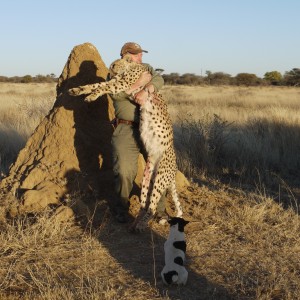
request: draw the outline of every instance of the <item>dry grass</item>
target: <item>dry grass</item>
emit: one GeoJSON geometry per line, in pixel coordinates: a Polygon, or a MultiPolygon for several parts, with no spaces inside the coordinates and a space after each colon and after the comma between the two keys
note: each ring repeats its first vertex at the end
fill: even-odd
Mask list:
{"type": "Polygon", "coordinates": [[[7,173],[10,164],[15,160],[18,153],[24,146],[28,138],[33,132],[36,127],[52,107],[56,97],[55,84],[24,84],[0,83],[0,165],[0,173],[7,173]]]}
{"type": "MultiPolygon", "coordinates": [[[[285,169],[294,170],[287,162],[293,162],[299,167],[299,106],[299,89],[287,88],[187,87],[166,87],[163,92],[168,100],[174,122],[180,166],[190,177],[200,179],[200,184],[193,184],[180,194],[186,218],[191,221],[186,230],[187,246],[187,268],[189,272],[188,286],[182,287],[164,287],[159,275],[163,265],[163,244],[168,232],[167,228],[152,224],[152,230],[139,235],[128,234],[126,226],[115,223],[111,217],[105,200],[99,201],[94,215],[96,220],[85,226],[76,225],[71,221],[62,223],[52,211],[47,211],[39,215],[23,216],[8,221],[0,211],[0,299],[178,299],[242,299],[289,300],[300,299],[300,225],[297,210],[298,198],[287,182],[283,180],[280,171],[280,159],[284,159],[285,169]],[[237,189],[210,178],[210,172],[220,172],[220,168],[224,175],[232,173],[239,177],[244,174],[259,173],[255,191],[241,184],[237,189]],[[278,193],[271,196],[265,190],[264,174],[256,169],[263,160],[265,167],[277,162],[278,193]],[[284,191],[289,195],[290,205],[285,206],[284,191]],[[284,150],[278,157],[274,154],[280,147],[284,150]],[[266,157],[273,157],[270,164],[266,157]],[[235,155],[243,164],[234,159],[235,155]]],[[[3,171],[3,149],[15,149],[13,155],[6,154],[7,163],[12,162],[19,148],[23,146],[28,136],[51,107],[55,97],[55,84],[33,85],[12,84],[1,87],[1,99],[6,99],[1,106],[0,116],[1,132],[0,140],[1,166],[3,171]],[[27,109],[19,109],[24,103],[27,109]]],[[[171,213],[172,206],[169,202],[168,209],[171,213]]]]}
{"type": "Polygon", "coordinates": [[[284,120],[285,123],[295,125],[300,123],[299,111],[300,107],[299,96],[300,98],[300,92],[299,88],[285,87],[238,87],[234,86],[214,87],[208,87],[198,86],[194,87],[184,86],[166,86],[163,90],[164,95],[169,101],[170,112],[176,122],[176,116],[188,116],[193,119],[197,119],[203,115],[211,115],[216,114],[230,123],[234,122],[238,125],[245,125],[250,119],[265,118],[269,120],[284,120]]]}
{"type": "Polygon", "coordinates": [[[187,249],[187,268],[189,272],[189,281],[186,287],[164,287],[159,275],[163,265],[163,246],[167,233],[167,228],[154,224],[151,231],[136,235],[128,233],[126,226],[114,222],[104,204],[102,209],[94,213],[100,221],[92,227],[79,228],[71,222],[61,223],[49,212],[34,216],[19,217],[9,222],[2,222],[0,238],[0,271],[1,299],[165,299],[300,299],[299,218],[291,209],[285,210],[271,199],[253,194],[246,194],[239,190],[233,190],[215,181],[216,186],[210,185],[200,187],[193,185],[179,196],[184,202],[184,211],[190,222],[186,229],[187,249]]]}
{"type": "Polygon", "coordinates": [[[75,226],[71,222],[60,223],[55,219],[46,213],[39,216],[21,217],[8,224],[3,225],[0,236],[1,262],[0,273],[2,294],[0,299],[57,299],[118,299],[121,294],[123,299],[144,299],[149,299],[157,292],[147,283],[135,278],[113,258],[106,247],[100,243],[98,239],[101,234],[101,229],[93,235],[75,226]]]}
{"type": "Polygon", "coordinates": [[[229,176],[252,184],[261,182],[273,189],[277,189],[279,184],[282,180],[290,185],[299,188],[299,179],[300,158],[299,154],[300,142],[300,88],[274,87],[255,88],[251,87],[196,87],[166,86],[163,91],[165,96],[169,103],[170,110],[175,126],[175,135],[180,167],[189,177],[196,177],[200,174],[220,177],[229,176]]]}
{"type": "Polygon", "coordinates": [[[291,210],[285,211],[280,205],[276,205],[272,199],[251,194],[243,195],[238,191],[215,192],[207,190],[201,193],[208,195],[212,193],[211,197],[201,198],[191,196],[197,207],[194,208],[194,218],[199,221],[189,228],[189,234],[190,242],[189,246],[191,259],[195,264],[192,269],[202,274],[208,279],[218,283],[237,299],[297,299],[299,295],[297,274],[299,274],[299,236],[297,232],[299,228],[299,217],[291,210]]]}

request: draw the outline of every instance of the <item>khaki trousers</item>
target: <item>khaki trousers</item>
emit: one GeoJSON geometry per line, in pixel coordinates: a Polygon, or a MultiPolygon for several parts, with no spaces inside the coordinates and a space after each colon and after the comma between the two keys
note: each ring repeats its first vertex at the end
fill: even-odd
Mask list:
{"type": "MultiPolygon", "coordinates": [[[[131,125],[123,124],[119,124],[114,131],[112,138],[112,147],[113,151],[112,155],[113,161],[114,185],[115,197],[115,206],[114,210],[118,213],[123,212],[127,212],[129,207],[129,197],[133,187],[134,180],[137,174],[138,162],[138,156],[141,152],[146,160],[146,154],[141,143],[139,128],[131,125]]],[[[165,209],[165,192],[158,203],[157,212],[158,215],[163,213],[165,209]]]]}

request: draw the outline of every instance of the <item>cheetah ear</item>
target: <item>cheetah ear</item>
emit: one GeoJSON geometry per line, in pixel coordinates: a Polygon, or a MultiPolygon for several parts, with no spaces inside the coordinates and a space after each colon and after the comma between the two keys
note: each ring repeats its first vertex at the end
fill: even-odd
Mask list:
{"type": "Polygon", "coordinates": [[[128,62],[132,62],[131,56],[127,54],[123,57],[124,60],[128,62]]]}
{"type": "Polygon", "coordinates": [[[114,72],[114,63],[112,63],[109,68],[109,70],[110,78],[111,78],[117,74],[114,72]]]}

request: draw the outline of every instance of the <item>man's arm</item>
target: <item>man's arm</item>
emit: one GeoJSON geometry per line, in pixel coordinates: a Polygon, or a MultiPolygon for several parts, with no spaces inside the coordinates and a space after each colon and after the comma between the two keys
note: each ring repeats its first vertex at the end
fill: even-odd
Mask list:
{"type": "Polygon", "coordinates": [[[152,76],[152,78],[150,82],[145,86],[147,90],[151,93],[159,91],[163,86],[164,85],[164,81],[163,77],[159,73],[154,70],[152,66],[148,65],[147,65],[152,76]]]}
{"type": "Polygon", "coordinates": [[[135,95],[135,102],[139,104],[139,105],[143,105],[147,99],[148,98],[148,94],[151,93],[156,92],[160,90],[164,84],[164,80],[162,76],[157,72],[149,65],[147,65],[149,69],[149,71],[152,76],[152,77],[149,83],[146,84],[144,89],[139,92],[135,95]]]}

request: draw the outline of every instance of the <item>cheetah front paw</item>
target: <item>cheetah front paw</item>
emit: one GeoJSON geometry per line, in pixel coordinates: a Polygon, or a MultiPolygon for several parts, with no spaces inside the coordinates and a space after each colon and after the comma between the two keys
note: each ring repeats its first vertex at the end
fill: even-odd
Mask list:
{"type": "Polygon", "coordinates": [[[92,102],[99,98],[100,97],[99,94],[97,94],[91,93],[91,94],[86,97],[85,97],[84,101],[87,102],[92,102]]]}
{"type": "Polygon", "coordinates": [[[68,94],[72,96],[76,96],[81,95],[81,93],[82,89],[80,88],[72,88],[68,90],[68,94]]]}

